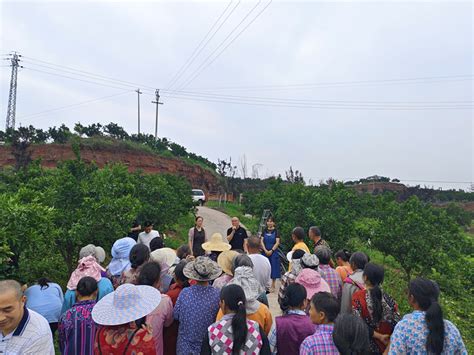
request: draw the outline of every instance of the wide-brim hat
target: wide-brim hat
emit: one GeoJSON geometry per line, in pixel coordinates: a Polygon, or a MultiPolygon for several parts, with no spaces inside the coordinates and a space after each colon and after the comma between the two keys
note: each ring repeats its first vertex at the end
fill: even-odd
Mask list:
{"type": "Polygon", "coordinates": [[[314,294],[321,292],[331,292],[330,288],[326,281],[322,278],[318,271],[306,268],[301,271],[296,278],[295,282],[304,286],[307,292],[307,299],[311,299],[314,294]]]}
{"type": "Polygon", "coordinates": [[[213,251],[222,252],[228,250],[230,250],[231,246],[231,245],[223,240],[223,236],[219,233],[214,233],[211,237],[210,241],[206,242],[202,244],[202,248],[206,251],[213,251]]]}
{"type": "Polygon", "coordinates": [[[233,259],[240,254],[236,251],[232,250],[226,250],[228,251],[224,251],[218,256],[217,260],[217,264],[221,267],[225,274],[232,275],[232,269],[233,259]]]}
{"type": "Polygon", "coordinates": [[[140,319],[149,314],[158,306],[161,300],[161,293],[155,288],[150,286],[144,285],[122,284],[115,291],[104,296],[94,307],[92,311],[92,317],[95,323],[106,326],[112,326],[125,324],[140,319]]]}
{"type": "Polygon", "coordinates": [[[294,252],[293,251],[289,251],[286,255],[287,260],[291,262],[292,261],[292,257],[294,252]]]}
{"type": "Polygon", "coordinates": [[[188,278],[192,280],[201,281],[210,281],[215,279],[222,274],[222,270],[217,263],[213,261],[209,258],[205,256],[199,256],[193,261],[187,263],[183,270],[184,275],[188,278]]]}
{"type": "Polygon", "coordinates": [[[161,248],[154,251],[150,254],[150,259],[154,262],[167,264],[168,267],[172,266],[175,263],[176,259],[176,253],[173,249],[169,248],[161,248]]]}

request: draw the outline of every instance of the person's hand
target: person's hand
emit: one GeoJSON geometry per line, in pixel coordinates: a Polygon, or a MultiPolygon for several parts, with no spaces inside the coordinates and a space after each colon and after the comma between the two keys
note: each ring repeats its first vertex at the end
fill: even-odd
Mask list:
{"type": "Polygon", "coordinates": [[[194,261],[195,259],[195,257],[193,255],[189,255],[186,257],[186,261],[191,262],[189,261],[194,261]]]}
{"type": "Polygon", "coordinates": [[[266,251],[266,255],[269,256],[271,256],[273,254],[273,250],[268,250],[270,251],[266,251]]]}
{"type": "Polygon", "coordinates": [[[390,341],[390,335],[388,334],[383,334],[376,332],[374,332],[374,337],[385,345],[388,345],[390,341]]]}
{"type": "Polygon", "coordinates": [[[238,228],[236,226],[232,226],[232,230],[234,231],[238,228]]]}

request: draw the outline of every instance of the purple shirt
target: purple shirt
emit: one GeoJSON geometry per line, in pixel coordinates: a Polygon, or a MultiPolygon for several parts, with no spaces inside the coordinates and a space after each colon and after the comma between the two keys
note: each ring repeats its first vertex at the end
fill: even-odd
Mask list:
{"type": "Polygon", "coordinates": [[[332,337],[334,326],[333,324],[322,324],[316,326],[316,330],[314,334],[307,337],[303,342],[300,347],[300,355],[323,354],[332,354],[336,355],[340,353],[339,352],[334,343],[332,337]]]}
{"type": "Polygon", "coordinates": [[[91,313],[96,301],[94,300],[90,300],[86,301],[80,301],[75,304],[61,316],[59,324],[59,344],[62,355],[73,354],[90,355],[94,354],[94,348],[96,325],[92,319],[91,313]]]}

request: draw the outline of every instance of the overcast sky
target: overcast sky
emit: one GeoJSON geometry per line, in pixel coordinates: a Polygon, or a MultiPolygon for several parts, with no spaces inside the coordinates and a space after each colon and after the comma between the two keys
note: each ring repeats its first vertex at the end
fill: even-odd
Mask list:
{"type": "MultiPolygon", "coordinates": [[[[253,164],[261,164],[260,177],[285,172],[290,166],[303,172],[305,178],[314,182],[331,177],[348,180],[376,174],[404,180],[408,183],[441,187],[468,188],[471,184],[435,183],[431,181],[472,182],[474,174],[473,151],[473,3],[448,1],[414,2],[366,2],[274,1],[262,12],[269,1],[194,1],[115,2],[1,1],[1,54],[15,50],[24,56],[18,80],[17,124],[46,128],[52,126],[116,122],[132,133],[137,131],[137,95],[134,87],[76,75],[67,68],[49,65],[39,60],[138,84],[144,93],[141,97],[142,131],[154,133],[155,106],[151,103],[153,88],[160,88],[164,105],[160,106],[159,136],[166,137],[213,161],[230,157],[237,163],[245,154],[249,172],[253,164]],[[217,31],[173,87],[169,81],[186,62],[225,9],[225,13],[214,27],[217,31]],[[186,81],[214,57],[256,17],[254,22],[187,86],[186,81]],[[117,96],[39,115],[33,114],[112,95],[117,96]],[[44,73],[37,70],[93,81],[114,87],[102,86],[44,73]],[[172,98],[168,89],[179,89],[194,93],[172,98]],[[404,110],[412,106],[437,109],[404,110]],[[239,27],[218,47],[240,22],[239,27]]],[[[3,61],[1,71],[1,117],[5,117],[11,71],[3,61]]]]}

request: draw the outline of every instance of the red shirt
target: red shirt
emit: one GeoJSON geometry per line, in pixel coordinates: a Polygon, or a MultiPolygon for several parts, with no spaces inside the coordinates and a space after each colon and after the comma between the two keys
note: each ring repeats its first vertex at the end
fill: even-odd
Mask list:
{"type": "Polygon", "coordinates": [[[129,354],[127,355],[143,353],[144,354],[154,354],[156,351],[154,340],[151,332],[141,328],[138,331],[133,322],[125,325],[100,327],[96,334],[96,338],[95,342],[94,351],[95,355],[129,354]]]}
{"type": "MultiPolygon", "coordinates": [[[[175,355],[176,353],[177,336],[178,336],[179,321],[175,320],[169,327],[165,327],[163,331],[164,349],[164,355],[175,355]]],[[[183,288],[183,286],[176,283],[172,284],[166,294],[170,297],[174,306],[175,306],[177,299],[183,288]]]]}

